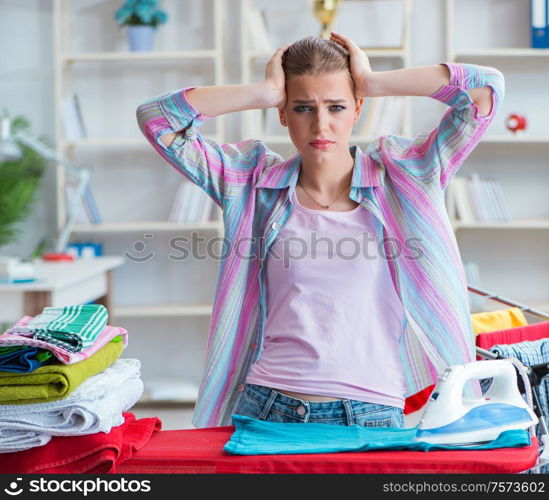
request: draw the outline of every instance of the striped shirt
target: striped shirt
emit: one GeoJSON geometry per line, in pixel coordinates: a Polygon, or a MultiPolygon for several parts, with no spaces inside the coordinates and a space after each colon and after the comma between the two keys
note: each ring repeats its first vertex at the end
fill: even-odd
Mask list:
{"type": "MultiPolygon", "coordinates": [[[[412,139],[393,135],[380,136],[363,151],[356,145],[349,147],[354,159],[350,198],[370,211],[382,223],[387,255],[396,255],[389,262],[391,278],[405,309],[406,327],[400,343],[400,355],[405,377],[405,397],[410,396],[435,383],[438,376],[447,366],[475,361],[475,347],[470,314],[466,279],[457,244],[444,203],[444,191],[452,177],[478,143],[496,114],[504,95],[504,76],[494,68],[468,64],[444,63],[450,71],[450,81],[430,96],[449,106],[437,127],[412,139]],[[492,108],[488,116],[478,116],[478,110],[466,90],[486,86],[492,89],[492,108]]],[[[265,319],[265,260],[270,247],[292,211],[290,195],[295,189],[300,167],[300,153],[284,160],[259,140],[250,139],[230,144],[219,144],[200,135],[198,127],[211,117],[200,114],[186,99],[185,93],[190,87],[151,98],[137,108],[137,118],[141,131],[159,154],[185,177],[202,188],[223,211],[225,249],[219,267],[206,354],[206,362],[193,418],[195,427],[231,426],[230,414],[242,396],[243,384],[251,364],[258,359],[261,349],[265,319]],[[160,141],[161,134],[179,132],[169,148],[160,141]]],[[[466,396],[480,396],[479,381],[469,381],[464,388],[466,396]]]]}

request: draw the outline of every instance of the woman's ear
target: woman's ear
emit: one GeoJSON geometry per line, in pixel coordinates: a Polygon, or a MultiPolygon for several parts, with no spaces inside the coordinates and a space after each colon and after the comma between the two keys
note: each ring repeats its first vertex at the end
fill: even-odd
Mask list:
{"type": "Polygon", "coordinates": [[[361,112],[364,102],[364,98],[361,98],[356,100],[355,109],[355,122],[358,122],[360,118],[361,112]]]}
{"type": "Polygon", "coordinates": [[[279,113],[279,117],[281,125],[285,127],[287,126],[287,123],[285,109],[283,108],[278,108],[279,113]]]}

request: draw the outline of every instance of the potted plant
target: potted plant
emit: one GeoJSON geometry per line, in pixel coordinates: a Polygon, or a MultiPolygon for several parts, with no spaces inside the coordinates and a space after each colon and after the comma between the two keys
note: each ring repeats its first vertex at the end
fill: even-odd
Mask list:
{"type": "Polygon", "coordinates": [[[153,44],[153,38],[154,32],[157,26],[166,22],[168,17],[165,12],[157,8],[157,0],[125,0],[124,5],[116,11],[115,18],[119,26],[128,26],[128,33],[130,50],[135,51],[151,51],[153,44]]]}
{"type": "MultiPolygon", "coordinates": [[[[36,198],[43,174],[47,166],[46,160],[36,152],[25,145],[21,145],[22,159],[15,161],[7,161],[0,163],[0,247],[15,241],[22,228],[19,224],[30,214],[32,206],[36,198]]],[[[11,127],[13,133],[20,131],[26,131],[30,126],[29,120],[19,115],[12,120],[11,127]]]]}

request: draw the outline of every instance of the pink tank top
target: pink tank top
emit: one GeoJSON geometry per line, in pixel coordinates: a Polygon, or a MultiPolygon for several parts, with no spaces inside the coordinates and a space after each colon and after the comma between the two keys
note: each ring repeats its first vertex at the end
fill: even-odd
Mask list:
{"type": "Polygon", "coordinates": [[[404,408],[404,378],[400,355],[400,340],[405,324],[404,308],[393,284],[383,248],[381,223],[362,205],[346,212],[312,210],[302,206],[293,191],[290,196],[293,206],[292,212],[269,250],[266,263],[266,316],[262,349],[258,359],[250,368],[245,382],[295,392],[349,399],[404,408]]]}

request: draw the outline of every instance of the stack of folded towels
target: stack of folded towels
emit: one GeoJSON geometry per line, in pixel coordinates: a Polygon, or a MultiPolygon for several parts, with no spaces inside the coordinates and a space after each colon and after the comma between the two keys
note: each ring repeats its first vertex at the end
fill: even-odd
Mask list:
{"type": "Polygon", "coordinates": [[[143,394],[143,383],[140,377],[140,361],[136,359],[119,359],[128,342],[126,329],[107,325],[108,313],[104,306],[95,304],[62,307],[46,307],[36,318],[25,316],[0,336],[0,453],[16,452],[45,445],[55,436],[78,436],[99,433],[109,433],[111,429],[124,423],[123,413],[134,405],[143,394]]]}

